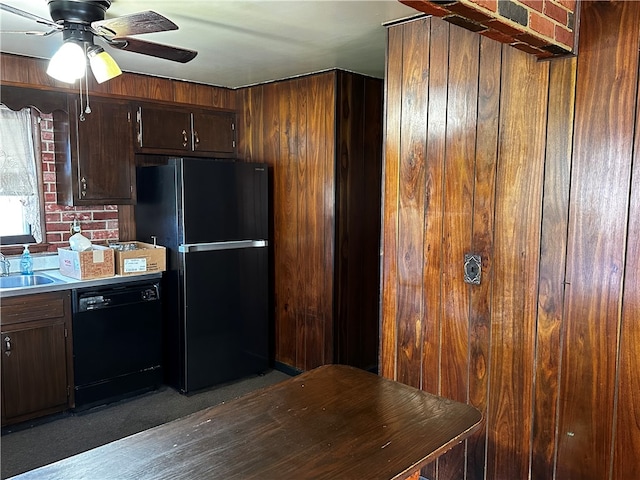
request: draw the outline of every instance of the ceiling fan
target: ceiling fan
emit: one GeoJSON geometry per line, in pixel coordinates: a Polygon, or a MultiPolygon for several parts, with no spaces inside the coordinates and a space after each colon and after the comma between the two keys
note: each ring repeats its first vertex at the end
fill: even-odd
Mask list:
{"type": "Polygon", "coordinates": [[[46,36],[60,32],[63,36],[63,46],[53,55],[46,73],[61,81],[72,83],[85,74],[87,57],[96,80],[101,83],[122,73],[115,61],[104,49],[94,43],[94,37],[99,37],[111,47],[118,49],[183,63],[189,62],[197,55],[197,51],[147,41],[129,37],[141,34],[177,30],[178,26],[167,18],[153,11],[141,12],[109,19],[105,19],[105,13],[111,5],[111,0],[47,0],[52,21],[0,2],[0,9],[32,20],[39,24],[49,27],[49,31],[36,31],[14,32],[23,34],[46,36]],[[67,59],[66,54],[74,56],[73,60],[67,59]]]}

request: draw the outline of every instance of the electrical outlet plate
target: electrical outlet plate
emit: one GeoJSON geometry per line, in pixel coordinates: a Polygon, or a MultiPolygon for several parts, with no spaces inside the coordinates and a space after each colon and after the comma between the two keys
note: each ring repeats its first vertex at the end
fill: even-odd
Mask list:
{"type": "Polygon", "coordinates": [[[464,260],[464,279],[465,283],[476,285],[480,285],[481,279],[481,255],[466,253],[464,260]]]}

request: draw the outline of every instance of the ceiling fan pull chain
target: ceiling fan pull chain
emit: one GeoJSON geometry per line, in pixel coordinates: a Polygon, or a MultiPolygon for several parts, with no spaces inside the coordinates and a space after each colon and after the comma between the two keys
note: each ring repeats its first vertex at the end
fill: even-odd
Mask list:
{"type": "MultiPolygon", "coordinates": [[[[91,113],[91,109],[89,103],[89,95],[88,74],[88,68],[85,68],[85,84],[86,102],[86,106],[85,110],[84,110],[86,114],[90,114],[91,113]]],[[[85,45],[85,62],[87,57],[86,54],[86,43],[85,45]]]]}
{"type": "Polygon", "coordinates": [[[79,87],[79,93],[80,109],[79,120],[83,122],[85,119],[83,106],[82,95],[82,81],[80,78],[79,87]]]}

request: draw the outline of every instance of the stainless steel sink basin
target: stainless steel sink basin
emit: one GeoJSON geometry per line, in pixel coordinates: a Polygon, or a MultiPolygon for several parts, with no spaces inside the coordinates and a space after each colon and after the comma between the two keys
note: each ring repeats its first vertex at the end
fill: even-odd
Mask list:
{"type": "Polygon", "coordinates": [[[4,277],[0,277],[0,288],[12,288],[34,286],[55,283],[56,280],[45,275],[39,274],[34,274],[32,275],[13,275],[4,277]]]}

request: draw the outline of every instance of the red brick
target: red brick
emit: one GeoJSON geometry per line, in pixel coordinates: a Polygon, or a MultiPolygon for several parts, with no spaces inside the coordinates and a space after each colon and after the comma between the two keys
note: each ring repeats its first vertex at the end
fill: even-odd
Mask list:
{"type": "Polygon", "coordinates": [[[524,52],[536,55],[540,53],[542,53],[542,51],[534,47],[524,43],[518,42],[511,44],[511,46],[524,52]]]}
{"type": "Polygon", "coordinates": [[[484,36],[492,39],[497,41],[501,43],[510,43],[508,44],[515,42],[513,37],[494,30],[490,29],[480,33],[484,36]]]}
{"type": "Polygon", "coordinates": [[[96,220],[108,220],[117,219],[118,217],[118,212],[116,211],[103,211],[99,212],[97,211],[93,213],[93,219],[96,220]]]}
{"type": "Polygon", "coordinates": [[[91,213],[82,213],[71,211],[67,211],[62,214],[62,221],[68,222],[72,223],[74,219],[77,219],[82,229],[82,222],[91,221],[92,217],[91,213]]]}
{"type": "Polygon", "coordinates": [[[400,0],[400,2],[417,10],[424,13],[435,16],[440,17],[444,16],[450,13],[449,11],[441,7],[426,1],[416,0],[400,0]]]}
{"type": "Polygon", "coordinates": [[[62,240],[62,235],[58,233],[46,233],[46,239],[48,243],[61,242],[62,240]]]}
{"type": "Polygon", "coordinates": [[[49,232],[61,232],[68,231],[69,229],[69,225],[68,223],[58,222],[47,222],[46,225],[46,231],[49,232]]]}
{"type": "Polygon", "coordinates": [[[104,230],[106,227],[106,222],[104,221],[88,221],[86,222],[82,222],[81,226],[83,231],[89,231],[104,230]]]}
{"type": "Polygon", "coordinates": [[[472,2],[487,10],[494,12],[497,12],[498,2],[497,0],[469,0],[472,2]]]}
{"type": "Polygon", "coordinates": [[[529,27],[533,30],[541,34],[550,38],[555,38],[555,24],[551,21],[544,17],[534,12],[530,12],[529,27]]]}
{"type": "Polygon", "coordinates": [[[569,46],[573,51],[574,45],[574,33],[567,29],[561,26],[556,25],[555,32],[555,37],[554,35],[555,40],[563,44],[569,46]]]}
{"type": "Polygon", "coordinates": [[[46,183],[55,183],[56,179],[56,177],[55,173],[47,172],[43,172],[43,181],[46,183]]]}
{"type": "Polygon", "coordinates": [[[45,204],[50,203],[56,203],[56,195],[52,193],[46,193],[45,191],[44,196],[45,204]]]}
{"type": "Polygon", "coordinates": [[[515,36],[516,35],[522,33],[525,29],[520,30],[509,25],[507,25],[505,20],[493,20],[485,23],[485,25],[489,27],[507,35],[515,36]]]}
{"type": "Polygon", "coordinates": [[[455,3],[448,7],[448,9],[457,14],[465,18],[478,22],[485,22],[494,18],[490,16],[483,12],[478,8],[474,5],[469,6],[461,3],[455,3]]]}
{"type": "Polygon", "coordinates": [[[45,219],[47,223],[51,222],[52,223],[56,222],[57,223],[61,222],[60,213],[48,213],[46,214],[45,215],[45,219]]]}
{"type": "Polygon", "coordinates": [[[54,136],[53,132],[49,131],[43,131],[42,130],[41,135],[42,140],[52,141],[54,140],[54,136]]]}
{"type": "Polygon", "coordinates": [[[544,14],[548,17],[566,26],[568,21],[567,10],[559,6],[555,3],[549,0],[544,2],[544,14]]]}
{"type": "Polygon", "coordinates": [[[576,0],[558,0],[558,3],[565,7],[569,12],[575,13],[576,9],[576,0]]]}
{"type": "Polygon", "coordinates": [[[519,0],[519,4],[520,3],[526,6],[530,7],[530,8],[542,13],[543,12],[544,4],[543,0],[519,0]]]}

